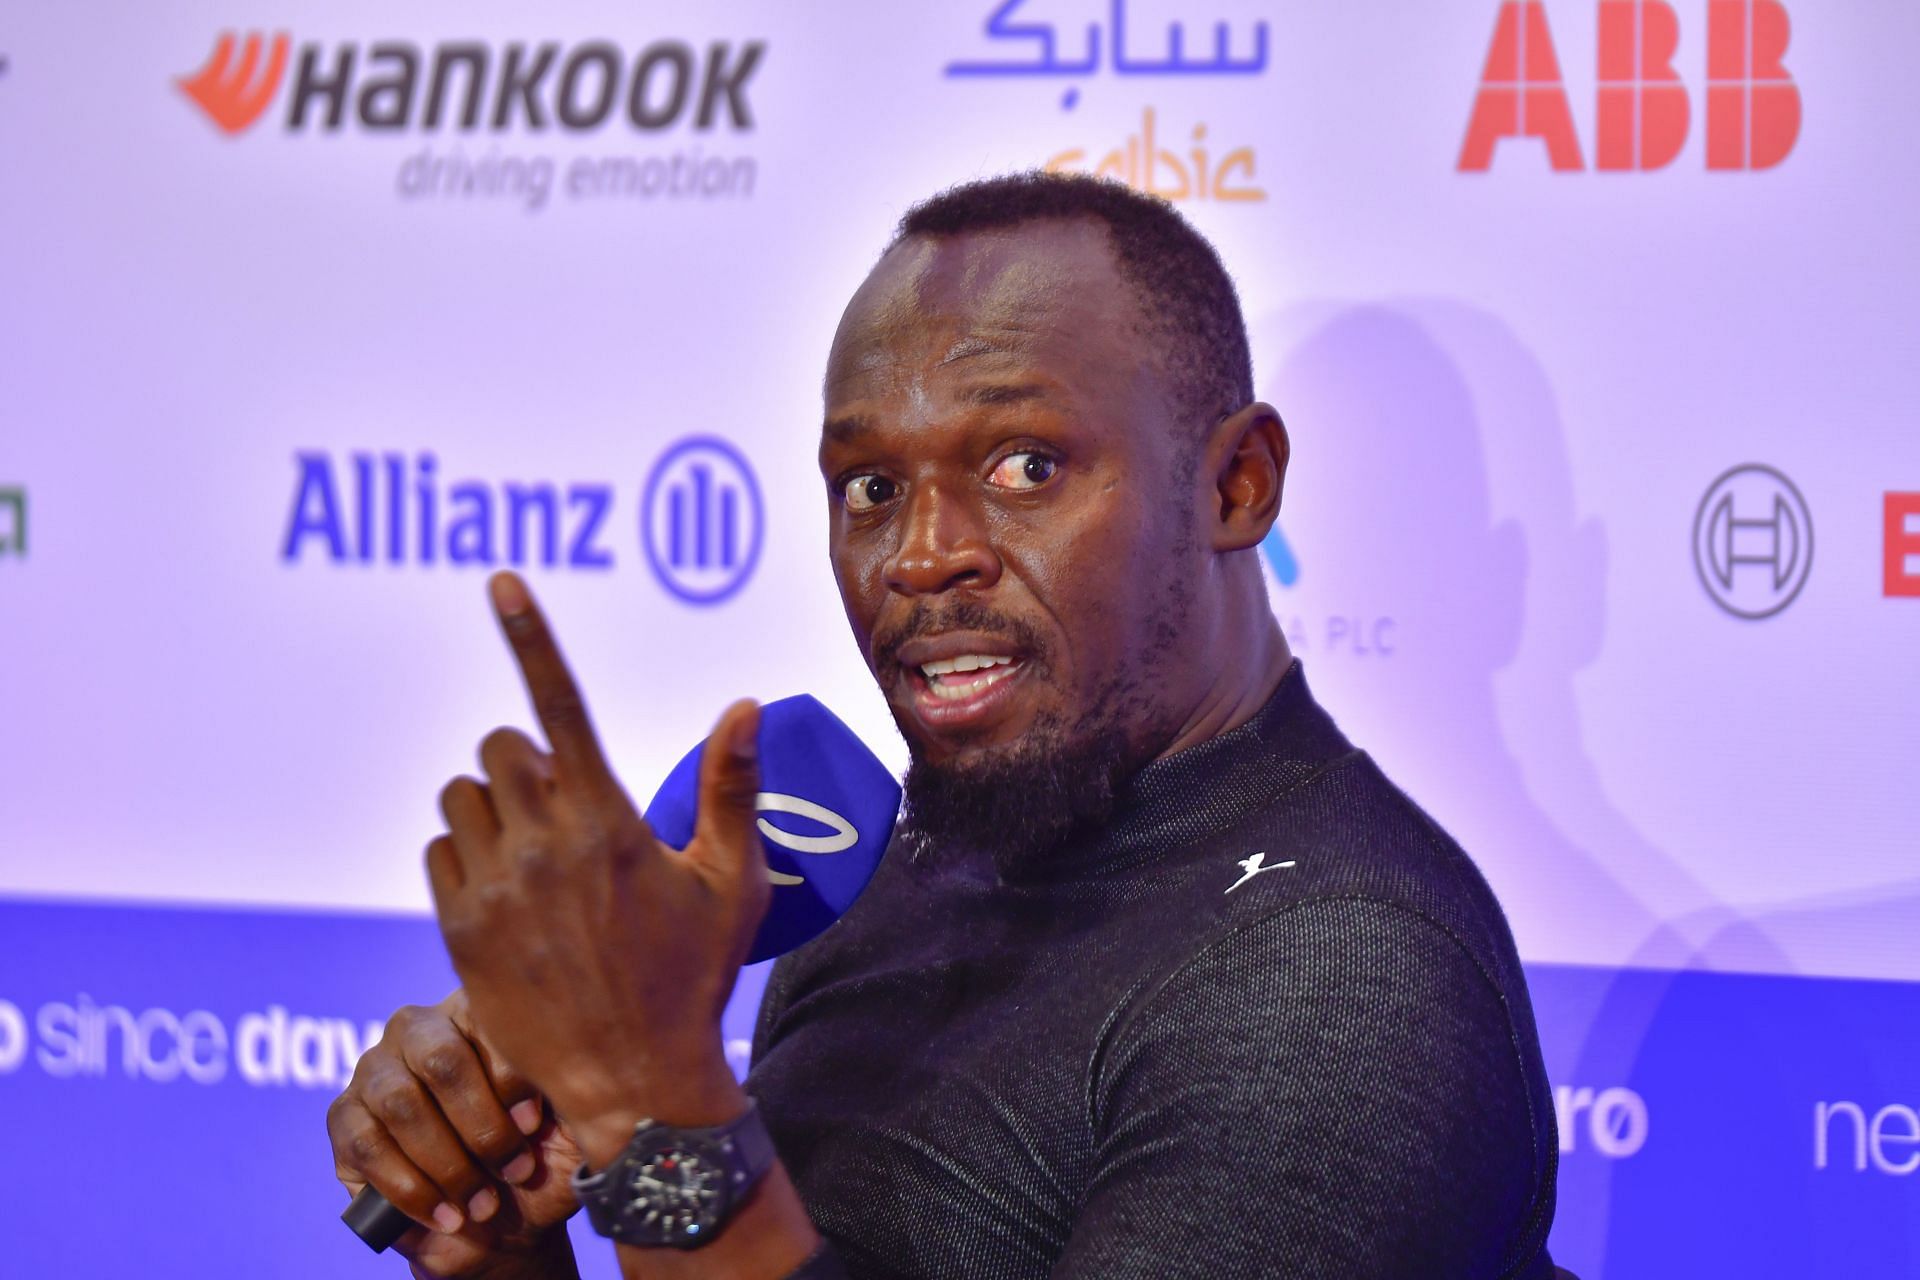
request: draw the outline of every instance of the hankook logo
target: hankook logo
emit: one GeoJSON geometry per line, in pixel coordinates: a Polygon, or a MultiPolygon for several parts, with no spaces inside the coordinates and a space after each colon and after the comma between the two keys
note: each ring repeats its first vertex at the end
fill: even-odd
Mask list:
{"type": "Polygon", "coordinates": [[[758,159],[740,148],[756,128],[749,91],[767,48],[765,40],[657,40],[630,49],[607,40],[490,43],[458,39],[425,45],[402,40],[297,42],[287,31],[220,33],[204,65],[173,83],[224,136],[236,139],[277,115],[286,134],[347,132],[410,144],[394,175],[395,193],[411,204],[516,205],[534,214],[557,202],[749,199],[757,184],[758,159]]]}

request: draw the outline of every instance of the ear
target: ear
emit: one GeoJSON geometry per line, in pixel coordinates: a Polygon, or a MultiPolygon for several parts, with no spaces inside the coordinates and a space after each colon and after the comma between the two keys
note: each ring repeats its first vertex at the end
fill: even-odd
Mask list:
{"type": "Polygon", "coordinates": [[[1218,505],[1211,546],[1218,551],[1240,550],[1258,546],[1275,523],[1280,509],[1285,476],[1290,456],[1290,441],[1278,412],[1265,402],[1255,402],[1226,418],[1212,432],[1208,448],[1208,474],[1213,478],[1218,505]]]}

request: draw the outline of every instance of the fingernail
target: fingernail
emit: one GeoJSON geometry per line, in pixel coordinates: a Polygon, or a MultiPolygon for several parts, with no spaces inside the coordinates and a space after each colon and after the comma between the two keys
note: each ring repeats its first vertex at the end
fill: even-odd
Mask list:
{"type": "Polygon", "coordinates": [[[533,1153],[529,1151],[523,1151],[501,1169],[501,1176],[509,1182],[517,1185],[525,1181],[535,1171],[536,1163],[533,1153]]]}
{"type": "Polygon", "coordinates": [[[449,1203],[441,1202],[434,1210],[432,1216],[435,1222],[445,1234],[457,1233],[463,1222],[463,1217],[458,1209],[449,1203]]]}
{"type": "Polygon", "coordinates": [[[500,614],[510,617],[526,612],[532,604],[524,583],[514,574],[502,572],[491,577],[489,584],[494,605],[500,614]]]}
{"type": "Polygon", "coordinates": [[[757,714],[746,718],[744,726],[736,731],[733,749],[736,756],[740,759],[749,761],[757,759],[757,742],[758,718],[757,714]]]}
{"type": "Polygon", "coordinates": [[[470,1215],[475,1222],[484,1222],[491,1218],[499,1208],[499,1199],[497,1193],[490,1188],[484,1188],[471,1197],[468,1206],[470,1215]]]}
{"type": "Polygon", "coordinates": [[[530,1136],[539,1129],[542,1119],[542,1104],[536,1099],[527,1099],[513,1105],[510,1111],[511,1118],[523,1134],[530,1136]]]}

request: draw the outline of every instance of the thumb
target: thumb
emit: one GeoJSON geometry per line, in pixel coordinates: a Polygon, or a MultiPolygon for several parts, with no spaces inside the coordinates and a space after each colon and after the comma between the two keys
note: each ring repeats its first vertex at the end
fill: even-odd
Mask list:
{"type": "Polygon", "coordinates": [[[701,759],[696,827],[689,851],[698,848],[700,860],[714,870],[737,877],[752,873],[754,880],[764,879],[764,857],[757,825],[756,800],[760,790],[757,737],[761,709],[756,702],[745,698],[729,706],[707,740],[701,759]]]}

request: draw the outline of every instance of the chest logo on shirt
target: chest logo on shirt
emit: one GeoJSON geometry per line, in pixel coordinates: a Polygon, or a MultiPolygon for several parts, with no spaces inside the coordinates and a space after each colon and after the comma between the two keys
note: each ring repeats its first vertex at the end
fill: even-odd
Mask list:
{"type": "Polygon", "coordinates": [[[1246,858],[1239,860],[1236,864],[1243,869],[1243,875],[1223,892],[1230,893],[1263,872],[1295,867],[1295,861],[1290,859],[1270,865],[1265,864],[1266,852],[1257,852],[1246,858]]]}

